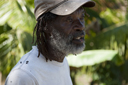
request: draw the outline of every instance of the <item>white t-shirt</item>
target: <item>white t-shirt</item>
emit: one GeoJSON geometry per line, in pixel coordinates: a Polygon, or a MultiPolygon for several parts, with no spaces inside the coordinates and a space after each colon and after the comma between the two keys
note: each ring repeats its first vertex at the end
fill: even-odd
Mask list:
{"type": "Polygon", "coordinates": [[[48,59],[47,63],[45,57],[41,55],[38,57],[37,58],[38,54],[38,50],[36,46],[33,46],[31,51],[24,55],[15,66],[9,74],[6,80],[5,85],[73,85],[70,77],[69,66],[67,61],[65,57],[64,60],[62,63],[55,61],[49,61],[48,59]]]}

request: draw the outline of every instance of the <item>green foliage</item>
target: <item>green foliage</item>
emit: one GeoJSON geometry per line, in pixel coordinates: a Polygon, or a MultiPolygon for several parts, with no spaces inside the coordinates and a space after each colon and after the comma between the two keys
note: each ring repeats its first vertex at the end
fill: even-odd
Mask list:
{"type": "Polygon", "coordinates": [[[124,18],[125,15],[119,10],[112,10],[108,8],[106,10],[101,12],[100,15],[100,16],[106,20],[108,22],[109,26],[120,23],[120,22],[124,22],[125,16],[124,18]],[[118,13],[117,14],[117,12],[118,12],[118,13]]]}
{"type": "MultiPolygon", "coordinates": [[[[91,85],[96,85],[94,84],[103,85],[120,85],[124,82],[127,82],[123,84],[124,85],[128,82],[128,73],[127,75],[128,67],[127,69],[128,63],[128,24],[128,17],[128,9],[126,9],[126,13],[118,8],[124,7],[128,8],[125,4],[123,0],[119,1],[120,0],[93,0],[96,2],[96,6],[92,9],[85,8],[86,12],[91,16],[89,17],[85,16],[85,19],[87,27],[91,25],[91,30],[89,27],[88,30],[88,35],[85,36],[86,44],[86,48],[84,52],[77,57],[75,56],[68,57],[69,63],[75,69],[71,69],[71,76],[74,83],[73,85],[76,85],[75,82],[76,73],[85,71],[85,74],[89,72],[92,76],[92,80],[91,85]],[[93,22],[97,21],[99,24],[93,22]],[[99,28],[98,30],[96,29],[99,28]]],[[[0,7],[0,55],[0,70],[5,77],[21,57],[23,55],[31,49],[32,36],[32,32],[34,27],[36,23],[34,13],[33,15],[34,5],[33,0],[1,0],[0,7]]]]}
{"type": "Polygon", "coordinates": [[[3,26],[0,26],[0,34],[5,33],[3,32],[7,32],[12,29],[8,24],[4,24],[3,26]]]}
{"type": "Polygon", "coordinates": [[[4,1],[4,3],[2,4],[0,4],[1,8],[0,9],[0,41],[0,55],[1,53],[0,60],[0,71],[2,72],[3,76],[7,76],[7,75],[10,71],[12,68],[23,55],[31,49],[32,44],[32,32],[34,27],[36,23],[34,15],[32,12],[32,9],[34,8],[29,8],[25,2],[26,1],[20,1],[15,0],[11,1],[4,1]]]}
{"type": "Polygon", "coordinates": [[[115,56],[116,54],[117,56],[117,51],[109,50],[93,50],[89,51],[85,51],[80,54],[76,55],[77,56],[71,55],[70,54],[67,58],[70,66],[75,67],[90,66],[97,64],[99,64],[105,61],[111,61],[115,56]]]}
{"type": "Polygon", "coordinates": [[[0,11],[1,12],[0,17],[0,25],[5,25],[3,24],[7,23],[14,29],[15,29],[19,28],[24,30],[31,31],[29,30],[33,31],[33,27],[34,27],[36,22],[35,19],[34,15],[31,10],[33,10],[33,8],[29,8],[24,2],[24,1],[19,2],[15,0],[13,1],[9,1],[5,3],[5,4],[1,6],[0,11]]]}
{"type": "Polygon", "coordinates": [[[126,41],[128,33],[128,28],[127,30],[128,26],[127,23],[123,23],[125,24],[122,24],[118,26],[117,25],[107,28],[107,30],[105,30],[102,32],[93,37],[89,38],[91,37],[86,37],[86,47],[87,51],[89,49],[111,49],[118,50],[118,46],[119,46],[123,45],[126,41]]]}

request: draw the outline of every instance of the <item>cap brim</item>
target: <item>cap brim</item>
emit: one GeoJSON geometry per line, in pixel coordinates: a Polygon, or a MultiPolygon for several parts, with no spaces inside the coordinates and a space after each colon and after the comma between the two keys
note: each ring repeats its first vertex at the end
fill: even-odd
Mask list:
{"type": "Polygon", "coordinates": [[[51,13],[59,15],[68,15],[72,13],[80,7],[82,6],[87,7],[94,7],[95,6],[95,2],[90,0],[70,0],[68,1],[67,1],[57,7],[50,11],[51,13]]]}

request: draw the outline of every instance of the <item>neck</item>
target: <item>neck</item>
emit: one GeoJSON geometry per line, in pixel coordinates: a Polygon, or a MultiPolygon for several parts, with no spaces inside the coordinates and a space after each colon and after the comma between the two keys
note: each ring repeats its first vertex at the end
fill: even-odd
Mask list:
{"type": "Polygon", "coordinates": [[[49,55],[52,60],[54,60],[58,62],[63,62],[63,61],[65,57],[67,55],[61,52],[57,49],[54,47],[50,45],[48,45],[48,51],[50,55],[49,55]]]}

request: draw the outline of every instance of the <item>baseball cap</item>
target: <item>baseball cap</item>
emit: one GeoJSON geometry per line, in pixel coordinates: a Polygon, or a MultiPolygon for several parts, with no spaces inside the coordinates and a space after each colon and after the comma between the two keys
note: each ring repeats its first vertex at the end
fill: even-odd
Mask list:
{"type": "Polygon", "coordinates": [[[95,6],[95,2],[90,0],[35,0],[34,3],[35,6],[34,13],[37,21],[38,17],[47,12],[50,12],[57,15],[67,15],[72,13],[80,7],[82,6],[87,7],[94,7],[95,6]]]}

